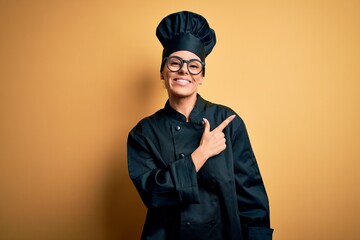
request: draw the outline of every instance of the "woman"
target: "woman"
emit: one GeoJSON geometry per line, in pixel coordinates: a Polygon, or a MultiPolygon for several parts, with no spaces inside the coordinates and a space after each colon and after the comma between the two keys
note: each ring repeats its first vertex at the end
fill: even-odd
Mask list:
{"type": "Polygon", "coordinates": [[[128,160],[129,174],[142,199],[148,210],[141,239],[184,239],[209,240],[213,239],[264,240],[272,239],[272,230],[270,226],[268,200],[261,176],[250,143],[244,122],[231,108],[205,101],[197,92],[197,88],[204,81],[205,67],[205,58],[212,50],[216,42],[215,33],[202,16],[191,12],[184,11],[169,15],[162,20],[157,28],[156,34],[164,48],[160,73],[169,97],[165,107],[154,114],[140,121],[131,131],[128,138],[128,160]]]}

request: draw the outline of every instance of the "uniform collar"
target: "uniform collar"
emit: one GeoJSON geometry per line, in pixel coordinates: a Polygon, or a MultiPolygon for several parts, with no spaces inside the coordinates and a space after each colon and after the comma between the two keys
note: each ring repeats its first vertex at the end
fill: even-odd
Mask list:
{"type": "MultiPolygon", "coordinates": [[[[202,121],[203,114],[202,114],[205,108],[206,104],[206,100],[204,100],[198,93],[197,95],[197,99],[194,107],[190,114],[190,122],[192,122],[201,123],[202,121]]],[[[186,117],[182,114],[178,112],[170,106],[169,100],[167,100],[167,101],[164,108],[165,112],[170,115],[170,117],[174,118],[179,121],[184,122],[186,121],[186,117]]]]}

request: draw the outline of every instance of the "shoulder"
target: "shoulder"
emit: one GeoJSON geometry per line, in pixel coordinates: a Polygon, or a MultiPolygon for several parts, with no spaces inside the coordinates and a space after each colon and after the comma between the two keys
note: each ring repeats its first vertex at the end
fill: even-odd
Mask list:
{"type": "Polygon", "coordinates": [[[240,132],[246,131],[246,128],[245,123],[242,117],[234,110],[230,107],[222,104],[215,103],[205,100],[205,111],[204,117],[208,119],[213,126],[217,126],[227,118],[232,115],[236,115],[236,118],[230,123],[226,129],[227,131],[231,132],[232,135],[236,135],[240,132]]]}
{"type": "Polygon", "coordinates": [[[129,134],[132,134],[140,136],[151,129],[155,128],[159,123],[165,119],[164,117],[165,113],[164,113],[163,109],[161,109],[159,110],[153,114],[146,117],[142,119],[131,129],[129,134]]]}
{"type": "Polygon", "coordinates": [[[217,103],[209,102],[211,101],[206,101],[206,110],[219,113],[230,114],[236,114],[236,112],[231,108],[225,105],[217,103]]]}
{"type": "Polygon", "coordinates": [[[221,119],[224,120],[228,117],[232,115],[236,115],[237,116],[236,121],[243,122],[243,120],[241,116],[234,110],[230,107],[222,104],[216,103],[211,102],[207,100],[203,100],[205,101],[205,115],[216,116],[217,116],[221,119]]]}

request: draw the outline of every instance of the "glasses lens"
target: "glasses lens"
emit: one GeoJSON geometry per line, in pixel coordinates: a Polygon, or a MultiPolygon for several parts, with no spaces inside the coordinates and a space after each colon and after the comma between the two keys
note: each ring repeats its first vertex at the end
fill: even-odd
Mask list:
{"type": "Polygon", "coordinates": [[[170,71],[176,72],[180,70],[182,66],[182,63],[180,59],[173,57],[171,57],[167,59],[167,66],[170,71]]]}
{"type": "Polygon", "coordinates": [[[195,75],[200,73],[201,72],[203,67],[202,63],[199,60],[193,59],[188,62],[188,69],[190,73],[195,75]]]}

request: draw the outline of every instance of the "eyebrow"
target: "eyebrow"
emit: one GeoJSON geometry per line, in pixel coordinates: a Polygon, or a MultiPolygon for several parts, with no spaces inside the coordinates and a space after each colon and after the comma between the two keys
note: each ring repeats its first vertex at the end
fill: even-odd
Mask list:
{"type": "Polygon", "coordinates": [[[189,59],[185,59],[179,56],[175,55],[171,55],[170,57],[169,55],[169,59],[171,57],[177,57],[183,60],[189,61],[191,60],[195,60],[202,61],[200,59],[194,58],[189,59]]]}

